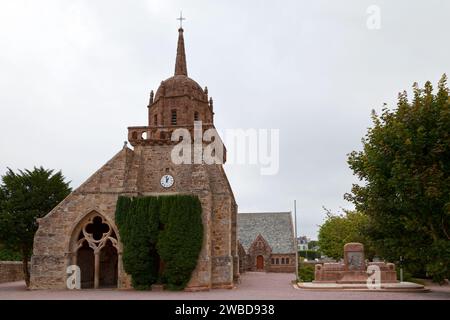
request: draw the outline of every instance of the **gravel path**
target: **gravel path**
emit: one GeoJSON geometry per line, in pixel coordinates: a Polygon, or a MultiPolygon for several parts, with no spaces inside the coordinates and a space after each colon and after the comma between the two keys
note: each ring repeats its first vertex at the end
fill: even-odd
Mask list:
{"type": "Polygon", "coordinates": [[[123,299],[140,300],[170,300],[174,299],[187,300],[263,300],[267,299],[282,300],[321,300],[325,299],[342,300],[409,300],[450,299],[450,286],[427,285],[432,292],[424,293],[372,292],[351,292],[311,291],[294,288],[291,283],[295,275],[289,274],[247,272],[241,278],[241,283],[233,290],[217,289],[206,292],[155,292],[127,290],[45,290],[31,291],[26,289],[24,282],[5,283],[0,285],[0,300],[15,299],[33,299],[84,300],[119,300],[123,299]]]}

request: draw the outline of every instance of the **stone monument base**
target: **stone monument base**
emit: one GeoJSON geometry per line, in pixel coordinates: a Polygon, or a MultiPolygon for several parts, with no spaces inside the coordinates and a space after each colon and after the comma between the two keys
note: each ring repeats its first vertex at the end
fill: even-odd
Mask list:
{"type": "Polygon", "coordinates": [[[365,285],[369,277],[374,280],[384,284],[393,283],[398,283],[397,276],[395,268],[395,264],[383,262],[369,262],[364,259],[364,246],[359,243],[349,243],[344,246],[344,261],[340,262],[317,264],[315,266],[315,278],[314,283],[347,284],[360,284],[365,285]]]}
{"type": "Polygon", "coordinates": [[[383,262],[369,262],[364,259],[364,246],[360,243],[347,243],[344,247],[344,261],[340,262],[317,264],[315,266],[315,281],[304,283],[300,282],[296,284],[297,288],[306,289],[333,290],[378,291],[428,291],[423,285],[407,282],[401,282],[397,281],[397,274],[395,268],[395,264],[383,262]]]}
{"type": "Polygon", "coordinates": [[[360,283],[335,283],[329,282],[325,283],[315,282],[305,282],[303,283],[298,283],[294,286],[298,289],[314,290],[321,291],[319,290],[330,291],[359,291],[382,292],[427,292],[430,290],[422,285],[414,283],[408,282],[386,283],[381,283],[381,287],[370,289],[366,284],[360,283]]]}

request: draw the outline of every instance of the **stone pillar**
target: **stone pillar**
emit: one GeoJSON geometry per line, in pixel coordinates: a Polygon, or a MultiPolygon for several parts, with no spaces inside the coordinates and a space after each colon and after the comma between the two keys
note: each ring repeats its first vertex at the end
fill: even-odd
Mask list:
{"type": "Polygon", "coordinates": [[[99,281],[100,261],[100,251],[95,250],[97,251],[94,252],[95,260],[95,264],[94,271],[95,269],[94,278],[94,288],[97,289],[99,288],[99,281]]]}

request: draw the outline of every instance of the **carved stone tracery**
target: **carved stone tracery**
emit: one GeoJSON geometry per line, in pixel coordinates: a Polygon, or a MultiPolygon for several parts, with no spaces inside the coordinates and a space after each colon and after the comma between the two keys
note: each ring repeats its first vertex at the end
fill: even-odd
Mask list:
{"type": "MultiPolygon", "coordinates": [[[[97,289],[100,285],[100,254],[102,250],[107,244],[109,240],[111,244],[115,249],[118,255],[119,251],[119,245],[116,234],[110,224],[105,218],[98,214],[94,213],[82,226],[74,250],[75,256],[77,256],[79,248],[80,250],[86,242],[93,251],[94,257],[94,288],[97,289]]],[[[77,261],[78,265],[82,261],[77,261]]]]}
{"type": "Polygon", "coordinates": [[[83,238],[79,239],[77,242],[77,250],[83,246],[83,242],[87,240],[88,246],[94,250],[94,254],[98,254],[102,248],[106,245],[107,241],[110,240],[113,246],[118,250],[119,250],[118,246],[118,242],[115,234],[113,230],[109,224],[105,219],[100,216],[96,215],[85,224],[82,229],[83,238]],[[102,234],[100,239],[95,239],[94,233],[93,229],[90,233],[87,229],[92,225],[95,225],[99,218],[101,221],[101,226],[105,226],[108,228],[106,232],[102,234]]]}

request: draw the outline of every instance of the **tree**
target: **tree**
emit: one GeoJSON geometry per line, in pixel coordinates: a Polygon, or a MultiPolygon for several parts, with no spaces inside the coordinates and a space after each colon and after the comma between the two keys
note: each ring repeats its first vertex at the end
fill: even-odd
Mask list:
{"type": "Polygon", "coordinates": [[[369,219],[368,235],[372,238],[375,246],[385,258],[395,261],[402,255],[409,272],[418,273],[425,272],[439,282],[449,276],[450,248],[450,102],[446,75],[439,82],[437,93],[433,94],[431,82],[427,82],[422,90],[416,83],[413,87],[414,97],[410,102],[405,91],[400,93],[396,110],[391,111],[384,107],[380,116],[372,113],[373,127],[369,129],[363,141],[363,151],[354,151],[349,155],[348,162],[355,175],[366,184],[362,185],[354,184],[351,193],[344,197],[354,203],[357,210],[365,213],[369,219]]]}
{"type": "Polygon", "coordinates": [[[375,255],[371,246],[371,242],[369,238],[365,236],[368,220],[364,214],[357,212],[344,210],[345,215],[335,215],[328,211],[327,212],[327,218],[324,223],[320,226],[318,238],[318,243],[321,253],[329,257],[336,259],[343,258],[343,249],[345,244],[351,242],[358,242],[363,244],[365,249],[366,258],[371,258],[375,255]]]}
{"type": "Polygon", "coordinates": [[[308,250],[315,250],[315,249],[318,245],[318,241],[314,240],[312,240],[308,242],[308,250]]]}
{"type": "Polygon", "coordinates": [[[52,170],[48,170],[41,167],[33,170],[34,171],[27,170],[16,173],[8,168],[7,172],[2,178],[2,183],[0,186],[0,241],[5,248],[19,252],[22,258],[24,275],[27,286],[29,286],[30,277],[28,265],[32,252],[34,236],[38,226],[36,219],[44,216],[49,212],[70,193],[71,189],[60,171],[56,173],[52,170]]]}

